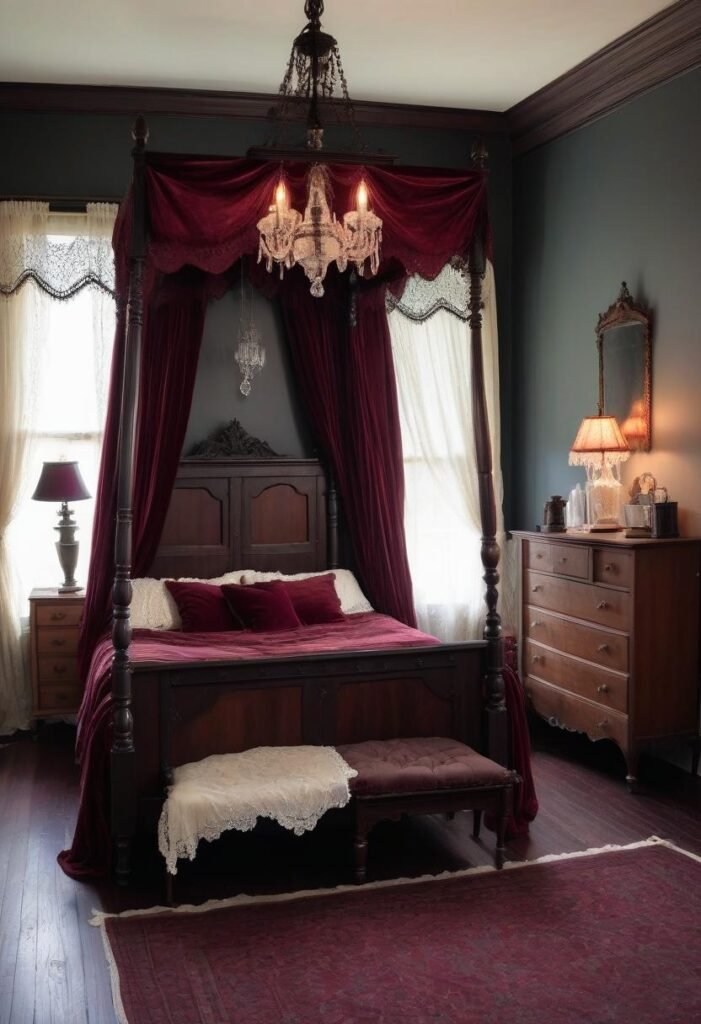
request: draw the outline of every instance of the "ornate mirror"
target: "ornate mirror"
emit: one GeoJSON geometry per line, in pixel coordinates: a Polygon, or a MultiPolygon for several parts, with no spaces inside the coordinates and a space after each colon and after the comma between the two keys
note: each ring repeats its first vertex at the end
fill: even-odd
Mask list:
{"type": "Polygon", "coordinates": [[[624,281],[617,299],[598,319],[596,330],[599,364],[599,414],[614,415],[632,451],[649,451],[651,447],[651,316],[649,310],[635,302],[624,281]]]}

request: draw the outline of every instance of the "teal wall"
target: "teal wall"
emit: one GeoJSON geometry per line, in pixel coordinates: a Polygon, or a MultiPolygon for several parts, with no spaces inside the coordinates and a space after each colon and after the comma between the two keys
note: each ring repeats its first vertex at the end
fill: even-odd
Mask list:
{"type": "MultiPolygon", "coordinates": [[[[3,140],[3,154],[0,163],[0,196],[38,196],[119,199],[127,189],[131,172],[131,117],[0,111],[0,136],[3,140]]],[[[237,297],[229,296],[209,308],[185,449],[235,416],[252,433],[269,441],[277,450],[290,455],[311,454],[313,444],[296,397],[279,321],[274,310],[262,299],[256,300],[255,316],[267,350],[267,364],[250,397],[244,400],[238,391],[239,378],[233,357],[238,319],[237,297]]],[[[502,358],[502,394],[507,424],[510,406],[509,373],[511,265],[511,150],[506,137],[487,139],[490,155],[490,204],[495,243],[495,263],[502,358]]],[[[223,155],[244,155],[249,146],[263,144],[269,129],[264,121],[162,116],[149,118],[149,149],[223,155]]],[[[369,149],[382,149],[397,156],[398,163],[443,167],[469,167],[472,135],[463,131],[403,129],[364,129],[363,136],[369,149]]],[[[508,482],[509,431],[505,428],[502,458],[508,482]]],[[[327,141],[334,147],[334,132],[327,141]]]]}
{"type": "Polygon", "coordinates": [[[701,534],[701,70],[694,70],[638,98],[591,125],[514,161],[514,234],[512,446],[513,467],[511,527],[531,527],[541,521],[544,500],[553,493],[567,494],[576,481],[584,481],[583,470],[567,467],[568,450],[582,416],[597,412],[597,360],[594,331],[597,315],[614,300],[624,279],[635,297],[652,307],[655,319],[653,341],[653,447],[649,453],[636,455],[624,468],[624,480],[649,469],[679,503],[683,532],[701,534]]]}

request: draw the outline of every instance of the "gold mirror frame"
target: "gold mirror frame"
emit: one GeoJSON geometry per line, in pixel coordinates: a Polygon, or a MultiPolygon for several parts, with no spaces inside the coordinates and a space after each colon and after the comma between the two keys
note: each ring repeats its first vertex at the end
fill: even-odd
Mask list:
{"type": "Polygon", "coordinates": [[[645,429],[639,440],[632,449],[636,451],[649,451],[651,447],[651,371],[652,355],[651,350],[652,318],[649,309],[635,302],[624,281],[617,299],[607,310],[599,315],[596,328],[599,374],[599,416],[605,413],[605,378],[604,335],[609,329],[638,323],[644,328],[643,347],[643,370],[642,417],[645,429]]]}

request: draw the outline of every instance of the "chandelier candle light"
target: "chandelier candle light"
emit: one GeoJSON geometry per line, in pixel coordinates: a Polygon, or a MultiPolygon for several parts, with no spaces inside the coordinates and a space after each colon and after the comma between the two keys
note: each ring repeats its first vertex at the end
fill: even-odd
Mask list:
{"type": "Polygon", "coordinates": [[[585,417],[580,426],[569,455],[569,465],[585,466],[587,474],[586,491],[587,519],[591,531],[613,531],[620,528],[623,489],[619,476],[621,463],[629,458],[630,450],[615,417],[600,414],[596,416],[585,417]]]}

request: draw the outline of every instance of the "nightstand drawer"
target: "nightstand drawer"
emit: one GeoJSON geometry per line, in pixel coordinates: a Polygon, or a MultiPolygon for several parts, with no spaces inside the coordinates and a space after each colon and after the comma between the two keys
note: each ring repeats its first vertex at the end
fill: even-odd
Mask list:
{"type": "Polygon", "coordinates": [[[40,686],[38,693],[38,701],[37,710],[45,713],[59,711],[74,712],[78,710],[81,700],[81,693],[79,685],[75,682],[61,685],[40,686]]]}
{"type": "Polygon", "coordinates": [[[610,632],[598,627],[588,626],[570,619],[559,617],[536,607],[528,606],[524,609],[524,621],[523,628],[524,636],[562,652],[579,657],[616,671],[627,673],[629,665],[628,647],[629,639],[627,634],[610,632]]]}
{"type": "Polygon", "coordinates": [[[529,570],[524,572],[524,602],[543,608],[616,629],[628,630],[630,619],[630,597],[628,593],[577,581],[571,581],[541,574],[529,570]]]}
{"type": "Polygon", "coordinates": [[[37,635],[37,650],[40,655],[47,654],[73,654],[77,653],[80,630],[77,626],[63,628],[42,628],[37,635]]]}
{"type": "Polygon", "coordinates": [[[56,655],[58,656],[42,656],[38,658],[38,679],[40,686],[47,684],[69,684],[77,686],[78,672],[76,657],[56,655]]]}
{"type": "Polygon", "coordinates": [[[36,614],[36,621],[38,626],[76,626],[80,624],[83,612],[83,602],[69,603],[64,601],[53,603],[43,602],[37,603],[36,614]]]}
{"type": "Polygon", "coordinates": [[[625,752],[628,748],[628,717],[547,684],[526,676],[525,683],[525,691],[534,709],[552,725],[586,733],[593,740],[608,738],[618,744],[625,752]]]}
{"type": "Polygon", "coordinates": [[[593,574],[595,582],[624,587],[631,589],[633,582],[633,564],[632,555],[628,552],[611,551],[606,549],[595,549],[593,553],[593,574]]]}
{"type": "Polygon", "coordinates": [[[528,673],[587,699],[623,713],[627,713],[628,693],[628,675],[610,672],[593,664],[573,658],[527,640],[524,654],[525,658],[525,669],[528,673]]]}

